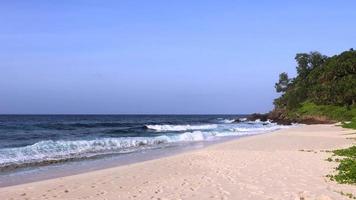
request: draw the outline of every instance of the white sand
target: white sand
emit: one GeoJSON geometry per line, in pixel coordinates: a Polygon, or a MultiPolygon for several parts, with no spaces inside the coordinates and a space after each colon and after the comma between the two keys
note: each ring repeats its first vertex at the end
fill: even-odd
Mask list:
{"type": "Polygon", "coordinates": [[[85,173],[77,175],[14,186],[0,188],[0,200],[11,199],[133,199],[233,199],[241,200],[246,199],[262,200],[267,199],[278,199],[282,200],[293,199],[303,200],[314,199],[349,199],[339,194],[340,191],[356,194],[356,186],[336,184],[324,176],[333,172],[336,163],[324,161],[332,154],[323,151],[350,146],[354,140],[345,138],[354,136],[345,134],[355,132],[332,125],[307,125],[293,128],[262,135],[248,137],[169,157],[113,168],[85,173]]]}

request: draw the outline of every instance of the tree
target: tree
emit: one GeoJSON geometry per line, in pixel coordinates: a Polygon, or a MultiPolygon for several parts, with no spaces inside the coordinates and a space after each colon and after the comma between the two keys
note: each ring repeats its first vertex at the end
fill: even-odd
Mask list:
{"type": "Polygon", "coordinates": [[[282,92],[286,92],[288,88],[291,81],[291,79],[289,79],[288,74],[284,72],[279,75],[279,79],[278,83],[275,83],[275,88],[278,93],[282,92]]]}
{"type": "Polygon", "coordinates": [[[296,66],[297,73],[299,78],[304,79],[309,73],[310,68],[309,65],[309,54],[305,53],[298,53],[297,55],[296,53],[295,59],[297,63],[297,68],[296,66]]]}
{"type": "Polygon", "coordinates": [[[316,51],[314,51],[309,53],[300,53],[296,54],[295,60],[297,61],[297,65],[296,70],[297,68],[298,77],[301,79],[303,79],[307,77],[311,71],[319,67],[321,67],[326,60],[327,58],[327,56],[323,55],[320,53],[316,51]]]}
{"type": "Polygon", "coordinates": [[[274,101],[276,108],[283,108],[287,110],[293,110],[299,107],[303,102],[307,101],[322,105],[334,105],[351,107],[356,101],[356,51],[352,49],[348,51],[342,52],[341,54],[330,57],[323,55],[318,52],[302,53],[296,54],[295,59],[297,63],[297,76],[291,80],[286,72],[279,75],[279,81],[275,84],[275,88],[278,93],[282,93],[282,95],[274,101]]]}

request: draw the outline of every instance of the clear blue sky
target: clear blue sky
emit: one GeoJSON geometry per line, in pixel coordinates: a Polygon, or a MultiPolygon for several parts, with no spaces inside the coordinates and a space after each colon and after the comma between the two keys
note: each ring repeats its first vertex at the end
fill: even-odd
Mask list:
{"type": "Polygon", "coordinates": [[[295,74],[294,53],[317,50],[327,55],[332,55],[356,46],[356,0],[330,1],[326,0],[302,1],[217,1],[210,0],[192,1],[169,1],[141,0],[113,1],[65,0],[61,1],[35,0],[27,1],[5,0],[0,2],[0,113],[92,113],[183,114],[245,113],[269,111],[272,107],[272,101],[277,95],[274,90],[274,85],[280,72],[295,74]]]}

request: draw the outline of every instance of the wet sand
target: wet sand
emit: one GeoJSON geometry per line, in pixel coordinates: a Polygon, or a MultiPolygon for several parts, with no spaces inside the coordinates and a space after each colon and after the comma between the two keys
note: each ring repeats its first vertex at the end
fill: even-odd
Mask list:
{"type": "Polygon", "coordinates": [[[339,194],[340,192],[356,194],[356,187],[349,185],[341,185],[331,181],[324,176],[333,172],[337,163],[324,161],[332,154],[325,151],[350,146],[354,140],[346,139],[354,136],[347,133],[356,132],[332,125],[306,125],[278,131],[272,133],[247,137],[210,146],[202,149],[186,152],[176,155],[133,164],[89,172],[81,174],[7,187],[0,188],[0,199],[119,199],[253,199],[259,200],[264,199],[302,199],[306,200],[311,199],[325,200],[332,199],[349,199],[339,194]]]}

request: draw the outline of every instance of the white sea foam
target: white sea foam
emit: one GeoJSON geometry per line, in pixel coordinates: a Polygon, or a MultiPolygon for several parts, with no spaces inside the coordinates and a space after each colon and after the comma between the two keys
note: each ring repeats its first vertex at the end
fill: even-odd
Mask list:
{"type": "Polygon", "coordinates": [[[222,118],[221,123],[224,123],[229,124],[234,122],[236,120],[232,119],[223,119],[222,118]]]}
{"type": "Polygon", "coordinates": [[[42,141],[25,147],[2,149],[0,151],[0,167],[12,164],[23,164],[35,162],[39,162],[49,160],[61,160],[71,158],[77,158],[87,156],[91,156],[106,153],[114,153],[112,152],[121,153],[138,150],[140,147],[151,146],[170,143],[196,141],[202,141],[207,139],[209,134],[205,135],[205,133],[198,131],[193,132],[186,132],[181,134],[169,135],[164,135],[153,137],[132,137],[110,138],[102,138],[93,140],[59,141],[51,141],[53,140],[42,141]]]}
{"type": "Polygon", "coordinates": [[[269,126],[255,127],[251,128],[245,127],[241,127],[231,128],[230,130],[234,132],[267,132],[281,129],[286,128],[288,128],[288,126],[283,126],[275,125],[273,126],[269,126]]]}
{"type": "Polygon", "coordinates": [[[247,118],[240,118],[238,119],[242,122],[247,121],[247,118]]]}
{"type": "Polygon", "coordinates": [[[136,151],[148,147],[154,147],[158,145],[182,142],[203,141],[228,136],[240,136],[258,134],[272,131],[284,128],[288,128],[290,126],[280,126],[273,123],[267,123],[255,122],[252,124],[244,123],[240,124],[226,124],[222,126],[214,124],[206,125],[149,125],[146,127],[160,132],[177,131],[186,131],[182,133],[177,134],[168,133],[163,135],[152,137],[128,137],[106,138],[101,138],[89,140],[77,140],[67,141],[63,140],[55,141],[49,140],[43,141],[27,146],[14,148],[0,149],[0,167],[15,164],[24,164],[41,162],[46,161],[63,160],[71,158],[89,157],[102,154],[115,153],[123,153],[136,151]]]}
{"type": "Polygon", "coordinates": [[[159,132],[176,131],[180,131],[197,130],[203,130],[214,129],[218,127],[216,124],[208,124],[204,125],[146,125],[146,128],[154,130],[159,132]]]}

